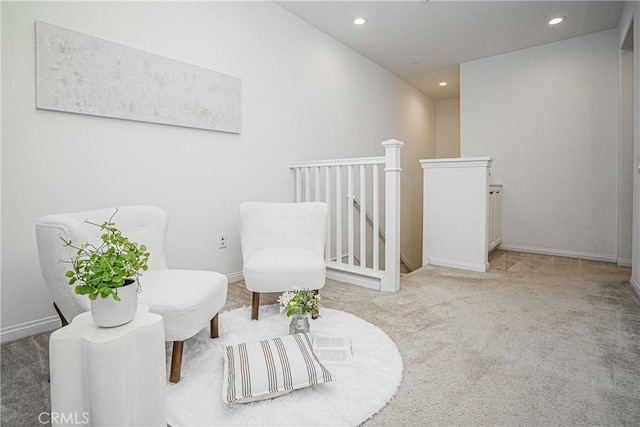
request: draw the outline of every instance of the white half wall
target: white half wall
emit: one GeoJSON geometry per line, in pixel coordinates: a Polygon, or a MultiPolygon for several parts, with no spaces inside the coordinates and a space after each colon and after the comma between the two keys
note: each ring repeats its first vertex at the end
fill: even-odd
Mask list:
{"type": "Polygon", "coordinates": [[[51,299],[39,271],[33,223],[43,214],[133,204],[153,204],[168,212],[167,260],[170,267],[214,270],[237,278],[242,266],[238,235],[238,205],[245,200],[291,201],[294,197],[294,176],[287,166],[291,161],[383,155],[382,141],[394,138],[406,142],[402,152],[403,181],[402,186],[402,250],[417,267],[421,259],[422,200],[422,171],[417,159],[434,156],[434,101],[400,79],[271,2],[2,2],[2,318],[2,328],[14,338],[52,323],[51,299]],[[242,131],[240,135],[35,109],[35,62],[34,23],[37,19],[112,41],[242,78],[242,131]],[[227,233],[228,249],[218,250],[216,242],[220,233],[227,233]]]}
{"type": "Polygon", "coordinates": [[[461,64],[461,153],[462,157],[489,156],[495,158],[491,169],[492,179],[504,183],[502,248],[564,254],[576,254],[583,257],[615,262],[617,254],[618,218],[618,44],[617,29],[606,31],[461,64]]]}
{"type": "Polygon", "coordinates": [[[424,186],[423,209],[424,215],[423,238],[423,266],[431,264],[482,272],[486,272],[489,266],[488,260],[489,238],[489,170],[492,160],[489,156],[488,157],[462,158],[419,160],[424,172],[424,186]]]}
{"type": "Polygon", "coordinates": [[[460,157],[460,98],[441,100],[435,102],[436,132],[436,158],[455,158],[460,157]]]}

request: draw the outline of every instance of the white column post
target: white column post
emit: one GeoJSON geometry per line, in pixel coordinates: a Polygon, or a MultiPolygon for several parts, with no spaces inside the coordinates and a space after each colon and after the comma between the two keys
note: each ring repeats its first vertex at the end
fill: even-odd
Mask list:
{"type": "Polygon", "coordinates": [[[393,139],[381,142],[385,149],[385,233],[385,271],[381,291],[388,292],[397,292],[400,288],[400,265],[401,197],[401,150],[404,143],[398,140],[393,139]]]}

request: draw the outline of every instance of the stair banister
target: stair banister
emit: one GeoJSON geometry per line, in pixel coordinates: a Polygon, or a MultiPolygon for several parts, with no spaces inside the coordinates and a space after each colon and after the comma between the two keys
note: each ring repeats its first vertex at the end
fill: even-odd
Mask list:
{"type": "Polygon", "coordinates": [[[328,277],[382,291],[395,292],[399,290],[400,268],[400,182],[401,175],[400,150],[404,144],[397,140],[389,140],[382,143],[385,150],[385,156],[344,159],[291,162],[288,166],[295,171],[295,198],[296,202],[309,201],[325,201],[329,206],[325,255],[328,277]],[[383,208],[387,240],[384,247],[385,265],[381,267],[379,234],[383,208]],[[384,207],[381,207],[379,174],[381,165],[384,165],[384,207]],[[367,226],[370,222],[373,228],[372,238],[367,240],[367,226]],[[366,204],[369,199],[372,205],[372,214],[368,213],[366,204]],[[355,227],[354,219],[359,220],[359,227],[355,227]],[[354,241],[358,233],[359,245],[354,241]],[[371,182],[367,177],[370,170],[371,182]],[[354,207],[359,211],[356,217],[354,207]],[[367,255],[371,249],[371,258],[367,255]],[[346,208],[343,204],[346,197],[346,208]]]}

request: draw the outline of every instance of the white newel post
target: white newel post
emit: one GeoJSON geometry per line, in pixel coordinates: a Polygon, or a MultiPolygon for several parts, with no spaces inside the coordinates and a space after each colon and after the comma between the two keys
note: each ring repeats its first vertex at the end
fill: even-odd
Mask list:
{"type": "Polygon", "coordinates": [[[401,197],[401,150],[404,143],[398,140],[393,139],[381,142],[385,149],[385,230],[386,237],[385,242],[385,270],[381,290],[385,292],[397,292],[400,288],[400,229],[401,219],[400,215],[401,197]]]}

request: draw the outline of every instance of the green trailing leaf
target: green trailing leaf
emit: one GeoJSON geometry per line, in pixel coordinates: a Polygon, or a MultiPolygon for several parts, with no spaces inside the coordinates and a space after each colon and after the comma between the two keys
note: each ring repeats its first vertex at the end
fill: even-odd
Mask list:
{"type": "Polygon", "coordinates": [[[69,278],[69,285],[76,285],[75,292],[81,295],[88,295],[91,300],[95,300],[99,293],[102,298],[112,296],[114,300],[121,301],[115,289],[124,285],[125,278],[132,278],[138,280],[138,292],[140,288],[140,272],[148,270],[148,260],[150,255],[145,245],[140,245],[131,241],[119,231],[112,220],[117,212],[117,209],[108,221],[98,224],[87,221],[86,222],[97,227],[106,232],[100,236],[101,243],[98,247],[88,242],[77,246],[73,245],[71,241],[60,237],[65,246],[75,249],[77,254],[66,262],[71,264],[72,269],[65,273],[65,277],[69,278]]]}

